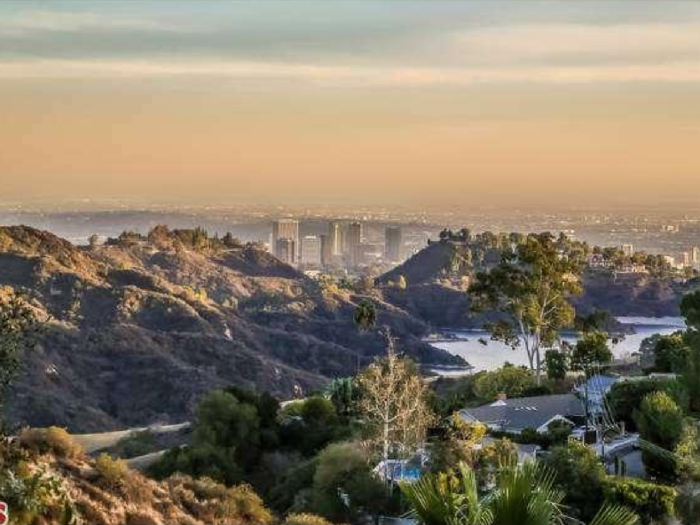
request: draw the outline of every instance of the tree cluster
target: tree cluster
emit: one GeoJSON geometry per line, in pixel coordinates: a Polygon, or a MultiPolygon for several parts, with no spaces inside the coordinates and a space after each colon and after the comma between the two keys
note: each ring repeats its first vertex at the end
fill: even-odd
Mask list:
{"type": "Polygon", "coordinates": [[[0,414],[4,405],[6,392],[8,388],[20,369],[22,355],[36,343],[38,333],[41,323],[27,302],[11,289],[0,289],[0,414]]]}

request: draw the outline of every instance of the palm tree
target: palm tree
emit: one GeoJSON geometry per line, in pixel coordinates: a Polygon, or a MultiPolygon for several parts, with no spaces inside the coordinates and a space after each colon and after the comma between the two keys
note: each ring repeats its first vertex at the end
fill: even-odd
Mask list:
{"type": "MultiPolygon", "coordinates": [[[[502,466],[497,473],[495,489],[480,497],[475,472],[465,464],[460,464],[457,475],[450,473],[430,474],[413,483],[401,483],[400,488],[412,508],[411,515],[421,525],[556,525],[564,523],[565,517],[561,503],[564,494],[554,488],[554,475],[551,470],[535,462],[527,462],[521,465],[511,462],[502,466]]],[[[635,525],[638,521],[637,516],[626,508],[605,504],[589,525],[635,525]]]]}
{"type": "Polygon", "coordinates": [[[488,525],[492,523],[492,516],[490,511],[483,501],[479,501],[478,485],[474,471],[461,462],[458,469],[460,476],[456,476],[451,473],[440,473],[433,475],[427,475],[412,483],[404,483],[400,485],[401,490],[412,508],[411,515],[422,525],[450,525],[460,523],[468,523],[476,525],[488,525]]]}
{"type": "Polygon", "coordinates": [[[514,462],[503,466],[497,476],[496,489],[486,499],[493,514],[491,525],[511,525],[516,523],[520,525],[557,525],[562,523],[563,519],[561,504],[564,497],[564,493],[554,488],[554,472],[540,463],[530,461],[520,465],[514,462]]]}
{"type": "Polygon", "coordinates": [[[606,503],[601,508],[590,523],[590,525],[636,525],[638,522],[638,517],[631,511],[627,508],[606,503]]]}

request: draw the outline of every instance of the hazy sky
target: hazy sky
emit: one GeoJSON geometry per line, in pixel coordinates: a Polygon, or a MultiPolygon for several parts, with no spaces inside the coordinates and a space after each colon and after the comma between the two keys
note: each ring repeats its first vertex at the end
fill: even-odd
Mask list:
{"type": "Polygon", "coordinates": [[[107,197],[145,197],[203,202],[328,202],[444,204],[469,206],[497,200],[507,206],[545,202],[582,204],[637,199],[652,203],[700,198],[700,2],[570,1],[337,2],[111,1],[0,2],[0,200],[27,201],[34,198],[107,197]]]}

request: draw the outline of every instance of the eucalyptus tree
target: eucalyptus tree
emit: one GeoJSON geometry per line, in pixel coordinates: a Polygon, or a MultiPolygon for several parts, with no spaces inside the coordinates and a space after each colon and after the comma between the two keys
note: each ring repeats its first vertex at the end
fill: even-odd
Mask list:
{"type": "Polygon", "coordinates": [[[544,363],[543,350],[560,346],[560,333],[562,329],[573,325],[576,311],[571,303],[572,297],[582,292],[581,275],[586,251],[584,246],[561,237],[556,238],[549,233],[527,235],[525,241],[504,251],[500,264],[489,271],[479,272],[469,289],[472,303],[471,307],[474,312],[494,312],[498,319],[484,324],[493,339],[508,344],[514,349],[523,347],[528,359],[530,368],[535,374],[539,385],[544,363]]]}

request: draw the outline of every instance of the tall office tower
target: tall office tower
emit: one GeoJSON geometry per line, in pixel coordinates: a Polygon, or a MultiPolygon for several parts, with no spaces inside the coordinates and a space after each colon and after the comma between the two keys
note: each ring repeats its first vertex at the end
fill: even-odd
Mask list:
{"type": "Polygon", "coordinates": [[[385,228],[385,237],[384,256],[387,261],[397,262],[400,261],[402,240],[402,231],[400,227],[395,227],[389,226],[385,228]]]}
{"type": "Polygon", "coordinates": [[[343,235],[342,224],[334,221],[329,223],[328,240],[330,251],[330,256],[338,256],[342,255],[343,251],[343,235]]]}
{"type": "Polygon", "coordinates": [[[296,248],[294,240],[287,238],[278,238],[275,244],[275,256],[283,262],[289,264],[294,264],[296,259],[296,248]]]}
{"type": "Polygon", "coordinates": [[[328,266],[332,263],[333,257],[332,248],[332,244],[330,239],[330,235],[320,235],[321,245],[321,264],[324,266],[328,266]]]}
{"type": "Polygon", "coordinates": [[[280,239],[291,239],[294,243],[296,249],[299,244],[299,225],[298,221],[291,219],[281,219],[283,220],[274,221],[272,227],[272,236],[271,245],[273,254],[279,257],[277,250],[277,241],[280,239]]]}
{"type": "Polygon", "coordinates": [[[698,247],[693,247],[692,252],[692,261],[695,265],[696,264],[700,263],[700,248],[698,247]]]}
{"type": "Polygon", "coordinates": [[[318,236],[309,235],[303,237],[301,241],[301,252],[300,263],[307,265],[319,265],[321,262],[321,241],[318,236]]]}
{"type": "Polygon", "coordinates": [[[350,264],[353,266],[357,264],[358,260],[358,247],[362,241],[362,224],[358,222],[354,222],[349,224],[345,235],[346,239],[346,254],[349,258],[350,264]]]}
{"type": "Polygon", "coordinates": [[[622,251],[625,256],[630,257],[634,254],[634,248],[632,244],[624,244],[620,247],[622,251]]]}

